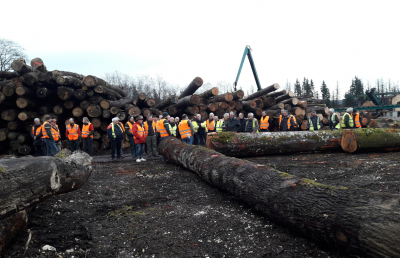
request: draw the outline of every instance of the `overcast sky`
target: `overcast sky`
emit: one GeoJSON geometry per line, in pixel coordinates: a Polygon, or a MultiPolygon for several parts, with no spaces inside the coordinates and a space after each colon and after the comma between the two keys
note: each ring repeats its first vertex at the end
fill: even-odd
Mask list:
{"type": "MultiPolygon", "coordinates": [[[[2,1],[0,37],[14,40],[22,45],[30,58],[41,57],[49,70],[59,69],[85,74],[100,75],[117,70],[135,76],[139,74],[162,75],[168,82],[185,86],[196,76],[202,77],[205,82],[216,83],[220,81],[234,82],[245,46],[250,44],[262,87],[277,83],[284,87],[287,79],[293,84],[297,78],[307,77],[313,80],[318,89],[323,79],[332,90],[338,81],[343,94],[351,83],[351,79],[356,75],[374,86],[376,78],[390,79],[396,83],[400,82],[400,14],[400,0],[377,1],[337,1],[248,1],[205,1],[150,1],[87,0],[75,1],[19,1],[2,1]]],[[[238,84],[245,90],[255,83],[247,59],[238,84]]]]}

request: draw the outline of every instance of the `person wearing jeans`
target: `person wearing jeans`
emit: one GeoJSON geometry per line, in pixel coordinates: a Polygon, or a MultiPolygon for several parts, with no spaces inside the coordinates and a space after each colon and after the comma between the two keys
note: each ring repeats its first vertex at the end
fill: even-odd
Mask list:
{"type": "Polygon", "coordinates": [[[121,151],[122,141],[124,134],[123,128],[121,126],[119,122],[119,118],[118,117],[114,117],[111,124],[107,127],[107,134],[109,138],[111,141],[111,156],[113,161],[117,159],[121,159],[121,151]]]}
{"type": "Polygon", "coordinates": [[[194,129],[193,125],[188,119],[187,115],[185,114],[182,115],[182,120],[179,124],[178,127],[177,134],[182,140],[182,142],[184,142],[190,145],[192,145],[193,141],[194,129]]]}
{"type": "Polygon", "coordinates": [[[47,156],[55,156],[58,152],[58,150],[55,144],[55,140],[54,140],[51,128],[52,117],[51,116],[47,116],[46,119],[47,121],[43,123],[42,128],[42,137],[44,140],[46,144],[47,152],[47,156]]]}
{"type": "Polygon", "coordinates": [[[92,156],[93,156],[93,149],[92,145],[93,141],[94,128],[90,121],[87,117],[84,117],[83,119],[83,123],[81,133],[82,131],[82,136],[83,146],[82,151],[86,152],[87,147],[88,149],[89,155],[92,156]]]}
{"type": "Polygon", "coordinates": [[[133,134],[136,147],[136,162],[143,162],[147,160],[143,158],[144,145],[146,142],[146,136],[144,128],[142,127],[143,119],[143,115],[142,117],[141,115],[136,118],[136,122],[135,123],[132,127],[132,134],[133,134]]]}

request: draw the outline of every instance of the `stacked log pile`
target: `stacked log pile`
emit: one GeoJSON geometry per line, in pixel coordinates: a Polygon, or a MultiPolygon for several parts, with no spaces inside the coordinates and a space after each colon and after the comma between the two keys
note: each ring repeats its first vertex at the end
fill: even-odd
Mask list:
{"type": "MultiPolygon", "coordinates": [[[[123,122],[130,115],[137,117],[140,113],[154,112],[155,101],[144,94],[140,94],[138,99],[133,101],[122,88],[110,85],[102,79],[91,75],[86,76],[76,73],[56,70],[48,71],[41,58],[36,58],[31,61],[31,65],[26,64],[24,59],[15,60],[11,67],[16,72],[0,72],[0,112],[1,116],[0,123],[0,154],[7,152],[14,154],[18,153],[24,155],[31,153],[32,139],[30,133],[34,118],[40,118],[43,123],[47,115],[56,116],[62,139],[65,139],[65,126],[70,118],[74,118],[76,123],[81,126],[83,117],[88,116],[95,129],[93,148],[97,150],[109,148],[110,144],[105,132],[113,117],[118,116],[123,122]]],[[[129,142],[124,140],[123,146],[128,148],[129,142]]],[[[64,141],[64,147],[68,143],[64,141]]]]}

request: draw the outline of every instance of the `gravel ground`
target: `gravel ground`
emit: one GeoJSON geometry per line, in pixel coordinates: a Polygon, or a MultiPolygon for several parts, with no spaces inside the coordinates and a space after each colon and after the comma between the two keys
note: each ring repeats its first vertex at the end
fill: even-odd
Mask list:
{"type": "MultiPolygon", "coordinates": [[[[195,174],[178,166],[164,163],[160,158],[137,164],[132,158],[111,162],[108,155],[94,157],[94,172],[84,186],[77,191],[52,197],[38,206],[30,213],[28,229],[33,233],[27,252],[23,255],[28,236],[28,231],[21,232],[6,250],[4,257],[249,257],[353,257],[346,254],[318,245],[264,217],[236,198],[207,184],[195,174]],[[53,246],[55,250],[42,251],[45,245],[53,246]]],[[[348,154],[338,153],[325,154],[315,153],[251,158],[247,160],[257,163],[266,164],[281,171],[312,179],[324,184],[366,188],[377,191],[400,193],[400,170],[399,153],[348,154]]]]}

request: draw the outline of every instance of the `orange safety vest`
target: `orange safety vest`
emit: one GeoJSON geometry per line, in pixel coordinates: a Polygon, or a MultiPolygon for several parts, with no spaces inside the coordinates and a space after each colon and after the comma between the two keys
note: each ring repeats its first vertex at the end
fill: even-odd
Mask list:
{"type": "MultiPolygon", "coordinates": [[[[147,138],[148,134],[148,122],[146,122],[148,121],[144,122],[144,127],[145,135],[147,138]]],[[[156,133],[156,123],[152,122],[152,125],[154,133],[156,133]]]]}
{"type": "Polygon", "coordinates": [[[191,131],[191,129],[189,125],[188,126],[188,121],[186,120],[184,120],[180,122],[178,126],[178,129],[181,136],[181,139],[188,138],[186,137],[190,137],[192,136],[191,131]]]}
{"type": "Polygon", "coordinates": [[[56,131],[52,126],[51,128],[51,132],[54,139],[54,141],[58,141],[61,137],[58,129],[58,125],[56,125],[57,129],[56,131]]]}
{"type": "Polygon", "coordinates": [[[164,123],[165,119],[162,119],[158,121],[157,124],[157,130],[160,134],[160,136],[161,138],[169,136],[167,131],[164,125],[164,123]]]}
{"type": "MultiPolygon", "coordinates": [[[[137,128],[137,133],[141,136],[143,136],[144,132],[143,126],[142,128],[139,124],[137,124],[138,130],[137,128]]],[[[134,139],[136,139],[138,138],[134,136],[134,139]]]]}
{"type": "MultiPolygon", "coordinates": [[[[87,138],[90,132],[89,130],[91,123],[86,124],[88,125],[83,124],[82,131],[82,136],[83,138],[87,138]]],[[[90,138],[93,138],[93,135],[91,135],[90,138]]]]}
{"type": "Polygon", "coordinates": [[[354,119],[354,123],[356,127],[357,128],[361,128],[362,127],[360,123],[359,117],[359,113],[357,113],[355,117],[355,119],[352,113],[352,115],[353,121],[354,119]]]}
{"type": "MultiPolygon", "coordinates": [[[[290,121],[290,117],[292,117],[295,123],[295,128],[297,128],[297,122],[295,117],[290,115],[289,114],[289,118],[287,123],[288,127],[289,130],[291,125],[290,121]]],[[[279,129],[281,124],[282,119],[282,115],[280,115],[279,120],[279,129]]]]}
{"type": "Polygon", "coordinates": [[[40,126],[36,129],[36,133],[34,130],[34,126],[32,126],[32,132],[33,136],[37,136],[39,133],[40,135],[40,133],[42,130],[42,126],[40,126]]]}
{"type": "Polygon", "coordinates": [[[266,118],[261,117],[261,120],[260,129],[268,129],[269,127],[269,121],[268,123],[269,119],[269,116],[264,117],[266,118]]]}
{"type": "Polygon", "coordinates": [[[45,121],[41,127],[42,135],[43,135],[42,138],[49,138],[49,137],[46,130],[45,129],[45,125],[50,123],[47,121],[46,122],[45,121]]]}
{"type": "Polygon", "coordinates": [[[208,118],[206,123],[207,127],[207,130],[211,131],[214,130],[215,126],[215,121],[214,120],[210,123],[209,124],[209,120],[208,118]]]}
{"type": "Polygon", "coordinates": [[[74,125],[74,127],[71,127],[69,123],[66,128],[66,129],[68,132],[68,139],[71,140],[78,140],[79,137],[78,132],[78,128],[79,128],[77,124],[74,125]]]}

